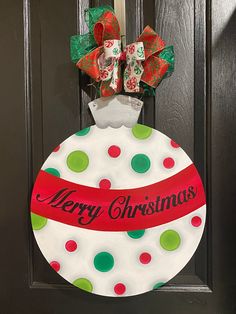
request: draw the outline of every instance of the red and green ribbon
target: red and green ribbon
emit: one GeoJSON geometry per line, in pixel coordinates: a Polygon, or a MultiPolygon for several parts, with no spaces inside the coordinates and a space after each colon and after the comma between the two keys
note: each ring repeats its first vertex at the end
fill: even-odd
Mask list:
{"type": "Polygon", "coordinates": [[[108,6],[96,8],[92,8],[85,11],[85,19],[89,28],[89,34],[71,36],[71,60],[76,63],[76,66],[96,81],[100,83],[100,90],[101,96],[109,96],[122,91],[122,83],[124,80],[124,88],[125,92],[142,92],[146,93],[151,91],[157,87],[163,79],[170,75],[174,69],[174,55],[173,46],[166,47],[165,43],[155,31],[150,26],[146,26],[144,30],[134,43],[127,46],[123,52],[121,51],[120,27],[112,8],[108,6]],[[126,62],[124,72],[122,78],[121,71],[121,63],[126,62]]]}

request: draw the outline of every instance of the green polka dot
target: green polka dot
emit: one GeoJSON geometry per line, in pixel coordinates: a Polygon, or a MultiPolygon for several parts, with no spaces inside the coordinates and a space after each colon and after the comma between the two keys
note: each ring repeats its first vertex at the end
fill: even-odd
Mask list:
{"type": "Polygon", "coordinates": [[[138,173],[144,173],[148,171],[150,167],[151,163],[149,157],[144,154],[137,154],[132,158],[131,162],[131,166],[134,171],[138,173]]]}
{"type": "Polygon", "coordinates": [[[167,230],[161,234],[160,240],[160,244],[162,247],[164,249],[168,251],[172,251],[177,249],[180,245],[181,241],[181,239],[179,235],[176,231],[172,230],[167,230]]]}
{"type": "Polygon", "coordinates": [[[93,286],[92,284],[88,279],[84,278],[80,278],[76,279],[73,283],[73,285],[79,288],[88,292],[92,292],[93,290],[93,286]]]}
{"type": "Polygon", "coordinates": [[[111,270],[113,268],[114,264],[114,260],[113,256],[109,253],[107,252],[101,252],[97,254],[94,259],[94,265],[96,269],[102,272],[106,272],[111,270]]]}
{"type": "Polygon", "coordinates": [[[131,231],[127,232],[128,236],[134,239],[138,239],[142,237],[144,235],[145,231],[146,230],[134,230],[136,231],[131,231]]]}
{"type": "Polygon", "coordinates": [[[47,218],[43,217],[33,213],[31,213],[31,221],[33,230],[39,230],[43,228],[47,223],[47,218]]]}
{"type": "Polygon", "coordinates": [[[138,124],[137,124],[132,128],[132,132],[135,138],[136,137],[138,139],[142,139],[140,140],[146,139],[151,136],[152,132],[152,128],[149,127],[144,125],[138,124]]]}
{"type": "Polygon", "coordinates": [[[57,169],[53,168],[48,168],[44,170],[46,172],[58,177],[60,177],[60,173],[57,169]]]}
{"type": "Polygon", "coordinates": [[[80,136],[84,136],[88,134],[90,130],[90,127],[86,127],[88,128],[85,128],[75,133],[75,135],[80,136]]]}
{"type": "Polygon", "coordinates": [[[156,283],[153,287],[153,290],[157,289],[164,285],[164,282],[160,282],[156,283]]]}
{"type": "Polygon", "coordinates": [[[86,153],[82,151],[74,151],[70,153],[67,158],[67,165],[69,169],[75,172],[81,172],[85,170],[88,166],[89,162],[89,159],[86,153]]]}

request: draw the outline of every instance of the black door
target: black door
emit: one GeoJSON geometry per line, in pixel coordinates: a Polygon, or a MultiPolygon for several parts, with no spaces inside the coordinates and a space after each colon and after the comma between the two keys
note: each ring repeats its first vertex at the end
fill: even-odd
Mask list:
{"type": "Polygon", "coordinates": [[[69,37],[73,34],[86,32],[82,11],[89,6],[96,6],[106,3],[113,5],[112,1],[67,0],[0,0],[0,61],[1,163],[0,229],[1,241],[1,273],[0,314],[54,313],[61,314],[85,312],[89,314],[132,313],[143,314],[162,313],[185,314],[194,313],[236,314],[236,263],[235,202],[235,159],[236,155],[235,136],[236,62],[235,58],[236,42],[236,0],[221,1],[217,0],[127,0],[127,42],[132,42],[148,23],[169,43],[175,45],[176,65],[174,75],[159,86],[155,97],[146,98],[142,122],[163,132],[178,142],[195,162],[206,186],[208,208],[207,223],[202,241],[195,255],[184,269],[170,282],[159,290],[135,297],[125,298],[106,298],[88,294],[68,284],[52,270],[41,254],[33,238],[29,220],[29,201],[34,180],[42,163],[55,146],[77,130],[92,124],[87,105],[93,94],[70,60],[69,53],[69,37]]]}

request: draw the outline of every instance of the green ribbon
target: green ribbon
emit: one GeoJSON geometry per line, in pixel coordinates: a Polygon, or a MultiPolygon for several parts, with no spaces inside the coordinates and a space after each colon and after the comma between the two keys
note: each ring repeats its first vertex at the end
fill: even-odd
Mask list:
{"type": "Polygon", "coordinates": [[[175,58],[174,57],[174,47],[172,46],[168,46],[164,48],[158,56],[159,57],[162,59],[163,59],[169,63],[169,67],[167,71],[162,79],[163,79],[170,76],[173,73],[174,69],[175,58]]]}
{"type": "Polygon", "coordinates": [[[146,96],[155,96],[155,88],[152,87],[145,83],[141,81],[140,83],[140,87],[143,88],[143,95],[146,96]]]}
{"type": "MultiPolygon", "coordinates": [[[[172,46],[168,46],[164,48],[158,56],[159,57],[162,59],[163,59],[169,63],[169,67],[167,71],[158,85],[160,84],[162,80],[172,75],[172,74],[174,70],[174,65],[175,61],[174,54],[174,47],[172,46]]],[[[142,81],[140,86],[143,88],[143,92],[144,96],[155,96],[155,88],[152,87],[143,82],[142,81]]]]}
{"type": "Polygon", "coordinates": [[[97,47],[96,41],[95,41],[93,33],[94,26],[97,22],[99,19],[105,12],[110,11],[114,12],[113,8],[112,7],[108,5],[104,5],[104,6],[86,9],[85,12],[85,21],[88,26],[89,30],[89,32],[83,35],[77,35],[71,36],[70,41],[70,54],[72,62],[76,63],[83,57],[88,53],[97,47]]]}

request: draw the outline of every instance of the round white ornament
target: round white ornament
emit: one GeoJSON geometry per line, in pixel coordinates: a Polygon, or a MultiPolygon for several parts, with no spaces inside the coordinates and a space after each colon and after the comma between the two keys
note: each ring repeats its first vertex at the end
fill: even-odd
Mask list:
{"type": "Polygon", "coordinates": [[[86,291],[105,296],[130,296],[139,294],[158,288],[175,276],[186,264],[195,252],[203,232],[206,213],[205,196],[201,180],[195,167],[185,152],[172,140],[157,130],[137,123],[143,102],[133,98],[121,95],[96,100],[88,104],[97,123],[72,135],[54,150],[44,163],[36,180],[31,200],[31,218],[34,235],[40,249],[52,268],[69,282],[86,291]]]}

